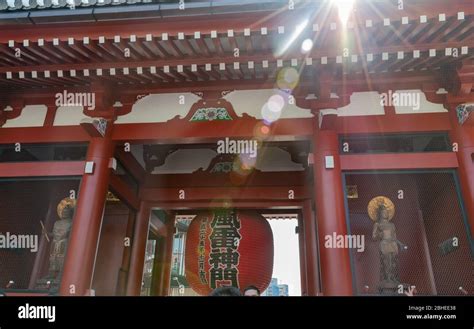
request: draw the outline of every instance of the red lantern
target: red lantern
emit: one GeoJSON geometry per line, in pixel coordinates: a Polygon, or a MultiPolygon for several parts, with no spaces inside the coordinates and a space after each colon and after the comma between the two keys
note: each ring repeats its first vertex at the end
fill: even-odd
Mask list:
{"type": "Polygon", "coordinates": [[[247,211],[227,209],[201,213],[193,219],[187,231],[186,240],[185,259],[186,279],[193,290],[202,295],[207,295],[215,288],[222,286],[235,286],[241,290],[250,285],[255,285],[262,292],[267,288],[271,280],[273,268],[273,237],[270,225],[264,217],[254,211],[247,211]]]}

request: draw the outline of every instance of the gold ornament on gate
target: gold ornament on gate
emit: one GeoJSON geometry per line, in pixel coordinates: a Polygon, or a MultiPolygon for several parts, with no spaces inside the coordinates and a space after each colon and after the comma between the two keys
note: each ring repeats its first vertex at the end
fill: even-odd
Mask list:
{"type": "Polygon", "coordinates": [[[377,196],[370,201],[367,208],[369,217],[373,221],[377,221],[378,214],[377,213],[379,208],[383,205],[386,210],[387,208],[388,214],[388,220],[390,220],[394,217],[395,213],[395,207],[392,201],[388,198],[384,196],[377,196]]]}

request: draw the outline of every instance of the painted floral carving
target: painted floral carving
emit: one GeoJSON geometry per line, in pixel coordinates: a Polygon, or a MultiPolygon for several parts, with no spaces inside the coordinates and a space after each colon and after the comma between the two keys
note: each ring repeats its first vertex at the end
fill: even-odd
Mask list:
{"type": "Polygon", "coordinates": [[[465,123],[468,119],[472,112],[474,112],[474,104],[461,104],[456,108],[457,112],[458,121],[461,125],[465,123]]]}
{"type": "Polygon", "coordinates": [[[190,120],[191,122],[200,121],[212,121],[216,120],[220,121],[227,120],[232,120],[232,118],[229,114],[227,110],[224,108],[208,107],[210,108],[201,108],[196,111],[190,120]]]}

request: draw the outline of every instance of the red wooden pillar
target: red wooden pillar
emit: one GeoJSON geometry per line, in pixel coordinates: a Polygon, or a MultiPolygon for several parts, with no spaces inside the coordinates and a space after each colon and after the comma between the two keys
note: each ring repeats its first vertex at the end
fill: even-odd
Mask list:
{"type": "Polygon", "coordinates": [[[165,238],[166,240],[163,257],[163,265],[161,269],[162,273],[160,275],[161,279],[160,284],[160,295],[165,296],[169,295],[170,289],[172,259],[173,253],[173,248],[175,229],[175,213],[171,212],[167,218],[166,227],[167,233],[165,238]]]}
{"type": "Polygon", "coordinates": [[[303,207],[304,235],[305,243],[305,256],[306,274],[306,292],[308,296],[318,296],[319,276],[319,269],[317,249],[317,231],[316,224],[311,205],[311,201],[308,200],[304,202],[303,207]]]}
{"type": "Polygon", "coordinates": [[[450,107],[451,124],[452,122],[451,139],[451,143],[457,143],[458,151],[456,152],[459,165],[458,170],[458,175],[460,179],[460,185],[464,203],[470,227],[471,236],[474,236],[474,126],[467,123],[461,125],[458,121],[456,115],[456,110],[455,106],[450,107]]]}
{"type": "Polygon", "coordinates": [[[152,296],[166,296],[165,287],[165,272],[166,266],[165,261],[166,263],[167,243],[168,245],[167,236],[167,231],[165,236],[159,237],[155,252],[155,257],[153,270],[152,291],[152,296]]]}
{"type": "Polygon", "coordinates": [[[304,225],[303,214],[302,212],[298,219],[298,232],[299,246],[300,268],[301,291],[301,296],[308,296],[307,285],[307,280],[306,276],[307,272],[306,265],[306,250],[305,246],[306,242],[304,232],[304,225]]]}
{"type": "Polygon", "coordinates": [[[175,214],[173,212],[167,214],[165,222],[165,230],[162,236],[159,237],[157,247],[155,254],[155,261],[153,271],[153,275],[152,294],[156,296],[165,296],[169,295],[170,282],[171,278],[171,267],[173,248],[175,229],[175,214]]]}
{"type": "Polygon", "coordinates": [[[150,211],[150,207],[144,202],[142,202],[138,213],[135,222],[130,263],[127,285],[126,296],[140,296],[145,259],[146,247],[149,229],[150,211]]]}
{"type": "Polygon", "coordinates": [[[334,232],[338,235],[347,235],[347,228],[345,214],[343,187],[339,153],[338,136],[336,130],[320,130],[316,129],[313,143],[314,161],[314,172],[315,200],[317,224],[319,243],[320,267],[321,271],[322,291],[325,296],[345,296],[352,295],[352,279],[349,252],[349,249],[335,248],[326,248],[324,242],[327,235],[332,236],[334,232]],[[326,159],[330,162],[333,160],[333,168],[326,167],[326,159]]]}
{"type": "MultiPolygon", "coordinates": [[[[120,269],[118,282],[117,283],[117,295],[122,296],[126,295],[127,282],[131,259],[131,244],[129,246],[125,247],[124,252],[122,258],[122,265],[120,269]]],[[[126,236],[129,240],[131,242],[133,237],[136,215],[138,214],[134,211],[130,211],[126,232],[126,236]]]]}
{"type": "Polygon", "coordinates": [[[84,295],[91,286],[104,209],[110,174],[109,162],[113,154],[114,148],[114,144],[110,137],[112,132],[112,127],[108,127],[106,137],[101,137],[91,138],[86,158],[86,161],[94,163],[93,172],[84,174],[82,178],[72,229],[70,234],[67,253],[62,276],[60,290],[60,294],[66,296],[78,295],[79,296],[84,295]]]}

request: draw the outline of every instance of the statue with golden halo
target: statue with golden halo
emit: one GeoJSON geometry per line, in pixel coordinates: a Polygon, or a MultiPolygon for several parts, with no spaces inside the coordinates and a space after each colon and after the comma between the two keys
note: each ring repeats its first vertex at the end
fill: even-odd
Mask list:
{"type": "Polygon", "coordinates": [[[57,279],[63,267],[66,254],[68,239],[72,226],[72,222],[76,205],[76,199],[66,198],[61,200],[57,207],[57,212],[59,219],[54,223],[52,233],[48,234],[48,242],[49,240],[49,236],[52,237],[50,248],[49,263],[49,279],[57,279]]]}
{"type": "Polygon", "coordinates": [[[395,207],[392,201],[388,198],[384,196],[377,196],[370,201],[368,205],[368,215],[374,222],[372,234],[372,238],[377,241],[380,241],[379,249],[380,259],[380,274],[379,291],[382,293],[387,293],[394,292],[400,283],[398,275],[398,256],[399,250],[398,245],[402,244],[397,240],[395,224],[391,221],[395,214],[395,207]]]}
{"type": "Polygon", "coordinates": [[[36,281],[36,289],[55,290],[59,288],[60,276],[65,260],[69,236],[72,227],[72,223],[76,205],[76,199],[64,198],[57,206],[57,214],[59,218],[54,224],[52,232],[48,232],[46,231],[42,222],[43,233],[46,239],[50,244],[49,262],[48,275],[36,281]]]}

